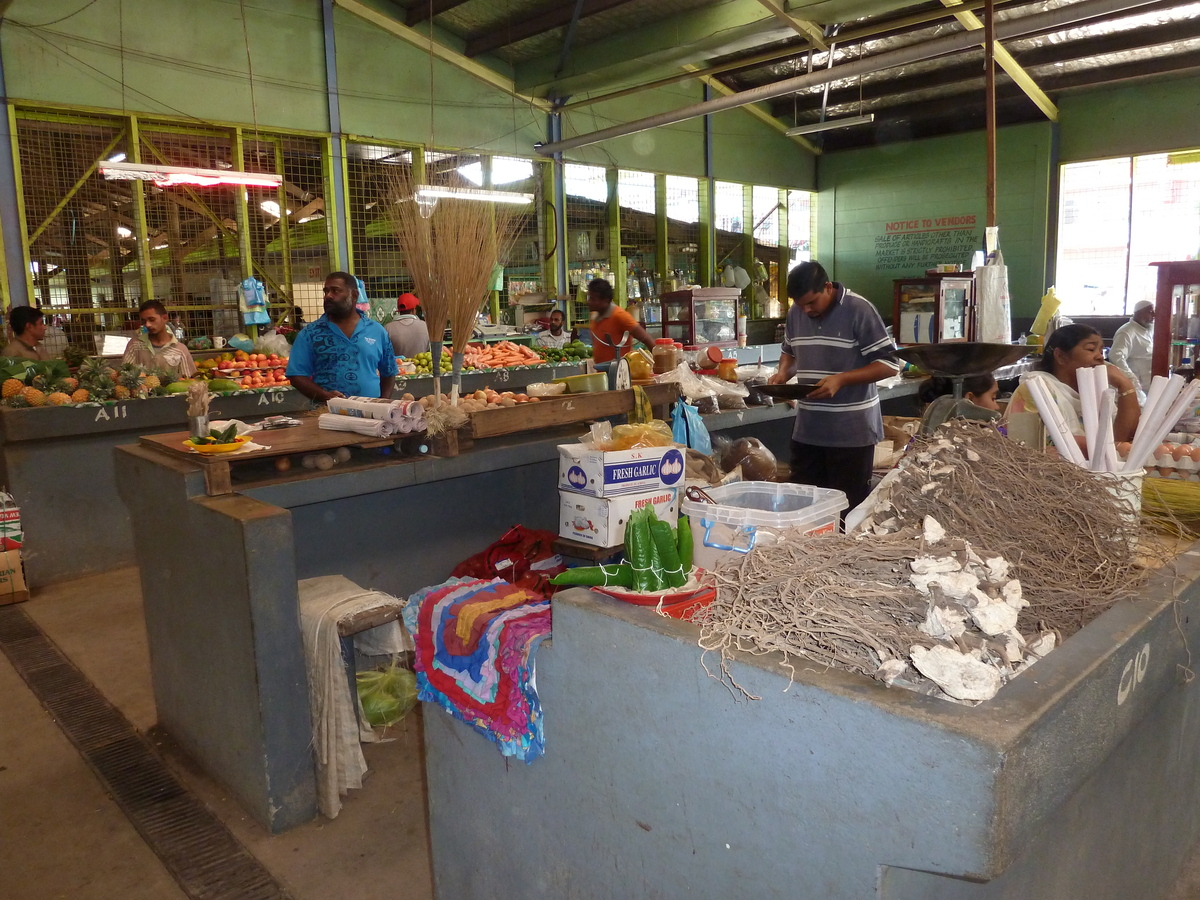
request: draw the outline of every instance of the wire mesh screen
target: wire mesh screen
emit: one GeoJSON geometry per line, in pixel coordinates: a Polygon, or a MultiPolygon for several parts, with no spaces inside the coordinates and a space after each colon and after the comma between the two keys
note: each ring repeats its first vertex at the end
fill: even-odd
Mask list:
{"type": "Polygon", "coordinates": [[[96,172],[97,165],[106,159],[122,160],[128,151],[125,128],[120,121],[81,117],[41,118],[31,114],[17,116],[17,144],[34,301],[45,310],[53,309],[72,340],[103,327],[119,327],[126,318],[124,310],[140,303],[131,190],[129,182],[109,182],[96,172]]]}
{"type": "Polygon", "coordinates": [[[250,187],[247,194],[247,214],[254,273],[266,286],[273,320],[296,320],[295,307],[299,306],[306,321],[321,313],[323,277],[331,270],[328,225],[326,218],[326,190],[322,142],[316,139],[259,135],[257,139],[246,141],[243,149],[246,170],[283,175],[283,182],[277,189],[250,187]]]}
{"type": "Polygon", "coordinates": [[[666,180],[666,190],[668,230],[668,273],[688,284],[696,284],[698,276],[697,265],[700,233],[699,214],[699,181],[695,178],[667,175],[666,180]]]}
{"type": "Polygon", "coordinates": [[[626,260],[627,297],[631,301],[647,300],[655,294],[652,287],[657,266],[657,237],[655,176],[648,172],[620,170],[618,174],[618,199],[620,207],[621,241],[621,254],[626,260]]]}
{"type": "Polygon", "coordinates": [[[570,294],[576,298],[572,320],[586,322],[588,318],[587,302],[581,302],[587,284],[592,278],[601,277],[615,283],[609,263],[607,193],[606,171],[601,167],[567,164],[564,168],[566,203],[567,258],[570,294]]]}
{"type": "MultiPolygon", "coordinates": [[[[392,179],[411,173],[413,154],[412,149],[395,146],[349,143],[347,147],[347,187],[350,229],[349,238],[353,256],[353,273],[364,281],[369,293],[396,296],[412,289],[413,285],[408,275],[403,251],[397,240],[392,222],[386,214],[387,204],[395,201],[392,179]]],[[[311,303],[316,314],[321,315],[322,299],[319,291],[314,299],[301,304],[307,315],[311,303]]],[[[435,164],[448,154],[429,154],[429,164],[435,164]]]]}
{"type": "Polygon", "coordinates": [[[788,245],[790,253],[789,269],[793,266],[812,259],[813,253],[813,235],[815,227],[816,203],[816,194],[809,191],[789,190],[787,194],[788,218],[788,245]]]}
{"type": "Polygon", "coordinates": [[[716,254],[718,266],[723,262],[731,262],[746,267],[750,261],[743,259],[744,240],[743,236],[745,212],[743,198],[743,187],[739,184],[717,181],[714,186],[714,218],[716,254]]]}

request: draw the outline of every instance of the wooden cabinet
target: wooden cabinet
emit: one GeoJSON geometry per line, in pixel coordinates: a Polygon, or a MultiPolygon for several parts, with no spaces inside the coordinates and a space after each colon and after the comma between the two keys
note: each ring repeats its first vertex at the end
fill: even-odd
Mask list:
{"type": "Polygon", "coordinates": [[[1151,374],[1168,376],[1180,366],[1189,335],[1189,320],[1200,316],[1200,260],[1150,263],[1157,268],[1157,280],[1151,374]]]}
{"type": "MultiPolygon", "coordinates": [[[[743,324],[738,312],[738,303],[742,293],[735,288],[711,287],[663,293],[660,303],[661,334],[687,345],[699,345],[712,344],[729,347],[737,346],[743,324]]],[[[647,325],[652,335],[659,330],[647,325]]]]}
{"type": "Polygon", "coordinates": [[[970,341],[975,339],[976,319],[975,284],[973,273],[949,273],[894,280],[893,337],[899,346],[929,343],[970,341]]]}

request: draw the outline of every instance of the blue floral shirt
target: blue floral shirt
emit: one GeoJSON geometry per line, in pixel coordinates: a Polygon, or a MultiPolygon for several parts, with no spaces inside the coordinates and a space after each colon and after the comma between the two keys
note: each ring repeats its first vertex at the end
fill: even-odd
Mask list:
{"type": "Polygon", "coordinates": [[[300,331],[295,340],[287,369],[288,377],[297,375],[310,378],[324,390],[339,391],[347,396],[380,397],[382,377],[395,376],[398,370],[390,339],[382,325],[360,314],[353,335],[348,338],[339,326],[324,315],[300,331]]]}

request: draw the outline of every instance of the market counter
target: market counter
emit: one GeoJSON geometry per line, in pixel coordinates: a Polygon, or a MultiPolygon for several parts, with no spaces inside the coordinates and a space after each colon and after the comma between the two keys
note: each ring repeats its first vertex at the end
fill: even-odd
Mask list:
{"type": "MultiPolygon", "coordinates": [[[[1200,591],[1194,550],[1178,580],[1158,579],[1140,602],[1117,605],[979,707],[965,707],[832,670],[797,670],[793,684],[778,655],[736,657],[729,673],[755,700],[705,674],[695,627],[576,588],[555,596],[553,637],[537,653],[537,683],[544,717],[546,756],[528,765],[512,764],[476,733],[433,706],[424,718],[435,896],[463,900],[493,898],[729,897],[918,900],[1084,900],[1151,900],[1165,894],[1200,832],[1200,680],[1192,679],[1184,639],[1197,647],[1200,625],[1169,601],[1174,586],[1185,601],[1200,591]]],[[[721,659],[709,653],[703,662],[718,674],[721,659]]]]}
{"type": "MultiPolygon", "coordinates": [[[[31,588],[133,565],[136,561],[127,510],[118,497],[113,466],[113,447],[136,441],[139,435],[187,428],[186,401],[181,397],[162,397],[93,406],[17,409],[0,407],[0,477],[20,508],[24,539],[22,550],[26,581],[31,588]]],[[[251,422],[267,415],[286,414],[309,408],[310,402],[295,390],[219,396],[211,406],[211,419],[236,418],[251,422]]]]}

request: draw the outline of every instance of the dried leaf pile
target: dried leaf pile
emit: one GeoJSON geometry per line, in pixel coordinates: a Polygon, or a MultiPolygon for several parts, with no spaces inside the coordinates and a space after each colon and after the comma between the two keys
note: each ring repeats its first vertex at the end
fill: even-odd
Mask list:
{"type": "Polygon", "coordinates": [[[992,427],[958,421],[914,442],[904,460],[872,496],[874,507],[856,534],[809,536],[790,532],[710,574],[717,584],[717,600],[692,618],[701,630],[700,647],[720,654],[723,675],[733,683],[727,666],[734,652],[782,653],[788,666],[837,667],[964,703],[988,699],[1006,682],[1119,599],[1134,594],[1148,572],[1138,555],[1143,523],[1118,501],[1109,482],[1055,457],[1048,457],[1006,438],[992,427]]]}

